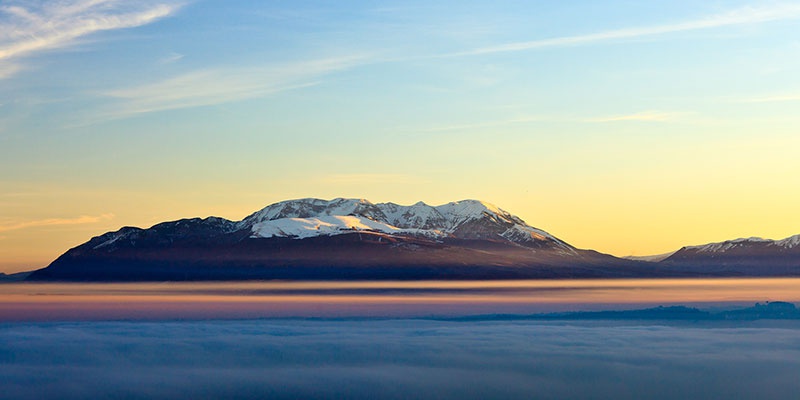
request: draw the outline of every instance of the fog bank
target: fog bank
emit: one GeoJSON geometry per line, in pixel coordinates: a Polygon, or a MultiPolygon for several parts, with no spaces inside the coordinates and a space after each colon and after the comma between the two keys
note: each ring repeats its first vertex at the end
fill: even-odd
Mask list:
{"type": "Polygon", "coordinates": [[[499,321],[465,322],[418,320],[306,321],[300,320],[264,320],[256,321],[22,323],[0,324],[0,393],[11,399],[146,398],[352,398],[359,399],[382,398],[553,398],[697,398],[792,398],[800,389],[800,329],[791,325],[750,324],[743,327],[664,326],[630,323],[499,321]]]}

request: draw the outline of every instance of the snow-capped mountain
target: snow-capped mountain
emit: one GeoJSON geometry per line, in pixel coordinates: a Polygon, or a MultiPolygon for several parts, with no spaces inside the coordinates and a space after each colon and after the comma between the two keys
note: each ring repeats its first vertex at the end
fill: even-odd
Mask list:
{"type": "Polygon", "coordinates": [[[748,253],[756,251],[761,252],[768,251],[766,252],[782,253],[794,251],[800,251],[800,235],[796,235],[780,240],[774,240],[757,237],[741,238],[719,242],[711,243],[702,245],[686,246],[674,253],[673,256],[685,256],[689,254],[705,255],[710,257],[717,256],[727,253],[748,253]]]}
{"type": "Polygon", "coordinates": [[[800,234],[780,240],[765,239],[757,237],[743,238],[701,245],[683,247],[670,256],[660,262],[671,267],[694,268],[701,268],[708,271],[725,271],[732,274],[753,276],[768,275],[781,275],[792,276],[800,272],[800,234]]]}
{"type": "Polygon", "coordinates": [[[91,281],[174,280],[240,280],[244,279],[335,280],[366,279],[372,280],[467,279],[519,279],[714,276],[800,276],[800,235],[777,241],[753,238],[683,248],[661,261],[624,260],[590,250],[577,249],[494,205],[476,200],[466,200],[431,206],[421,202],[407,206],[390,203],[372,203],[366,200],[337,198],[332,200],[302,199],[274,203],[237,222],[215,217],[185,219],[157,224],[147,229],[128,227],[98,236],[66,252],[47,267],[30,273],[29,280],[87,280],[91,281]]]}
{"type": "Polygon", "coordinates": [[[780,240],[774,240],[757,237],[741,238],[726,241],[694,246],[687,246],[682,249],[689,251],[693,251],[697,253],[722,253],[739,249],[747,249],[755,247],[765,247],[774,249],[779,251],[792,249],[800,244],[800,235],[796,235],[780,240]]]}
{"type": "Polygon", "coordinates": [[[642,265],[587,250],[579,250],[544,231],[526,224],[523,220],[489,203],[476,200],[465,200],[434,206],[420,202],[407,206],[391,203],[372,203],[363,199],[343,199],[323,200],[310,198],[279,202],[268,206],[237,222],[215,217],[186,219],[161,223],[147,229],[128,227],[98,236],[64,254],[47,267],[31,274],[31,280],[197,280],[220,279],[509,279],[573,277],[635,276],[653,274],[652,270],[639,271],[642,265]]]}
{"type": "Polygon", "coordinates": [[[421,202],[407,207],[393,203],[382,203],[374,204],[364,199],[348,199],[338,198],[333,200],[309,199],[290,200],[273,204],[247,217],[237,225],[239,229],[249,229],[253,238],[287,237],[305,238],[323,235],[327,236],[362,231],[371,231],[399,235],[419,236],[437,239],[453,238],[479,240],[505,240],[530,246],[552,245],[566,252],[574,252],[573,248],[544,231],[530,226],[519,218],[491,204],[476,200],[463,200],[434,207],[421,202]]]}
{"type": "Polygon", "coordinates": [[[800,243],[800,234],[798,234],[781,240],[775,241],[775,245],[782,248],[791,249],[797,247],[800,243]]]}

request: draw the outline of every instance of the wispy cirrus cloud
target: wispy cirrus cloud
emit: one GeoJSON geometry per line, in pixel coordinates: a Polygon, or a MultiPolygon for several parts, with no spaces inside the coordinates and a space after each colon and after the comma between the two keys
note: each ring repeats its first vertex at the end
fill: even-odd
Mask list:
{"type": "Polygon", "coordinates": [[[184,55],[179,53],[172,52],[167,56],[159,60],[160,65],[161,64],[170,64],[175,63],[179,61],[184,58],[184,55]]]}
{"type": "Polygon", "coordinates": [[[107,220],[113,219],[116,215],[109,213],[96,216],[90,216],[86,215],[73,218],[54,218],[21,222],[0,225],[0,232],[5,232],[29,228],[38,227],[74,225],[79,225],[95,223],[107,220]]]}
{"type": "Polygon", "coordinates": [[[0,79],[8,77],[24,69],[18,60],[47,51],[64,48],[74,45],[80,38],[97,32],[142,26],[174,14],[180,9],[181,3],[162,1],[82,0],[46,1],[17,1],[11,0],[0,5],[0,79]]]}
{"type": "Polygon", "coordinates": [[[4,79],[11,76],[15,74],[21,70],[21,66],[14,64],[3,63],[0,59],[0,79],[4,79]]]}
{"type": "Polygon", "coordinates": [[[431,133],[443,133],[453,131],[467,131],[477,129],[491,128],[521,124],[527,124],[541,122],[591,122],[593,123],[635,121],[652,122],[658,122],[673,121],[692,113],[680,112],[669,112],[649,110],[628,114],[624,114],[592,118],[580,117],[561,115],[545,115],[521,117],[489,121],[446,125],[435,126],[419,130],[422,132],[431,133]]]}
{"type": "Polygon", "coordinates": [[[443,56],[472,56],[497,53],[522,51],[547,48],[586,45],[624,39],[629,39],[674,33],[732,26],[754,24],[782,20],[800,19],[800,4],[795,2],[776,4],[759,7],[745,7],[703,18],[669,24],[641,27],[627,28],[580,35],[566,36],[535,40],[502,44],[478,48],[461,52],[451,53],[443,56]]]}
{"type": "Polygon", "coordinates": [[[749,98],[740,100],[737,102],[746,103],[764,103],[787,102],[793,102],[800,101],[800,94],[796,94],[792,95],[780,95],[760,97],[749,98]]]}
{"type": "Polygon", "coordinates": [[[501,126],[545,121],[554,119],[552,117],[540,116],[529,116],[525,117],[521,117],[490,121],[469,123],[446,125],[436,126],[421,130],[424,132],[429,132],[433,133],[437,132],[460,131],[475,129],[487,128],[501,126]]]}
{"type": "Polygon", "coordinates": [[[100,120],[112,120],[145,113],[218,104],[254,98],[289,90],[316,85],[322,76],[352,68],[366,62],[368,58],[362,54],[342,57],[313,60],[260,67],[237,67],[210,69],[194,71],[155,83],[106,91],[99,94],[116,101],[103,115],[100,120]]]}
{"type": "Polygon", "coordinates": [[[686,114],[684,113],[655,111],[643,111],[635,113],[588,119],[587,122],[621,122],[630,121],[653,122],[662,122],[672,120],[681,115],[686,114]]]}
{"type": "Polygon", "coordinates": [[[378,173],[351,173],[349,174],[334,174],[328,175],[322,178],[322,183],[333,184],[353,185],[376,184],[383,183],[398,184],[421,183],[428,181],[418,177],[406,174],[378,173]]]}

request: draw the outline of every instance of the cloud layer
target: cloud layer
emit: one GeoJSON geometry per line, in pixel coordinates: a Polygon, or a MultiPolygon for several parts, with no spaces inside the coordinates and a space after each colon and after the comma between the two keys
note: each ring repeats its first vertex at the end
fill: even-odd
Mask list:
{"type": "Polygon", "coordinates": [[[677,116],[681,115],[681,113],[656,111],[649,110],[625,115],[618,115],[593,119],[589,119],[588,122],[617,122],[632,121],[655,122],[662,122],[674,119],[677,116]]]}
{"type": "Polygon", "coordinates": [[[80,38],[97,32],[142,26],[174,14],[181,6],[175,3],[147,1],[128,2],[117,0],[70,0],[54,2],[50,1],[25,2],[17,1],[4,2],[0,8],[0,78],[8,77],[24,68],[17,62],[23,58],[33,56],[41,52],[73,46],[80,38]]]}
{"type": "Polygon", "coordinates": [[[349,321],[266,320],[221,322],[0,324],[0,391],[11,399],[70,398],[297,398],[437,398],[441,399],[504,398],[575,398],[656,399],[749,398],[774,399],[794,397],[800,388],[795,372],[800,368],[800,336],[796,327],[767,327],[725,328],[710,326],[676,326],[592,324],[544,324],[520,321],[500,322],[448,322],[419,320],[349,321]]]}
{"type": "Polygon", "coordinates": [[[0,232],[4,232],[9,231],[37,227],[68,225],[75,225],[90,224],[114,218],[113,214],[108,213],[96,216],[88,216],[86,215],[73,218],[53,218],[38,220],[4,224],[0,225],[0,232]]]}
{"type": "Polygon", "coordinates": [[[800,18],[800,5],[793,3],[786,3],[760,7],[745,7],[727,12],[703,18],[669,24],[643,27],[626,28],[582,35],[556,37],[552,38],[503,44],[473,49],[467,51],[450,54],[447,56],[468,56],[508,52],[522,51],[545,48],[573,46],[618,40],[653,36],[681,32],[741,25],[761,23],[780,20],[787,20],[800,18]]]}
{"type": "Polygon", "coordinates": [[[253,98],[288,90],[317,85],[317,79],[325,75],[351,68],[364,62],[365,57],[360,55],[328,58],[257,67],[231,67],[194,71],[158,82],[144,85],[107,91],[100,94],[117,102],[100,119],[115,119],[144,113],[219,104],[253,98]]]}

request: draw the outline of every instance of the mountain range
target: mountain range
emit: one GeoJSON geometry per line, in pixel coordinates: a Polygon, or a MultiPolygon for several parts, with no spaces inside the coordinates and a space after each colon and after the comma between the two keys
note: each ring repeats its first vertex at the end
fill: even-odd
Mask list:
{"type": "Polygon", "coordinates": [[[466,200],[431,206],[421,202],[408,206],[391,203],[372,203],[364,199],[343,199],[324,200],[308,198],[274,203],[238,222],[216,217],[186,219],[161,223],[147,229],[128,227],[98,236],[60,256],[47,267],[30,273],[28,280],[119,281],[280,279],[293,280],[327,280],[518,279],[670,277],[693,276],[800,276],[800,235],[778,242],[754,238],[683,248],[657,262],[638,259],[623,259],[589,250],[578,249],[492,204],[476,200],[466,200]]]}

